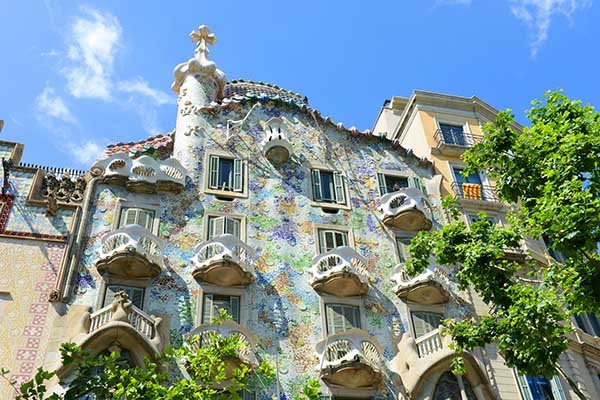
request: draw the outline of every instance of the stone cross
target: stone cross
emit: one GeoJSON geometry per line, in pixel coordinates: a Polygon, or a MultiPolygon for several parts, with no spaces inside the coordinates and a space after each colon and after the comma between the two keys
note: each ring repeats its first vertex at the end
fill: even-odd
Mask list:
{"type": "Polygon", "coordinates": [[[193,43],[197,43],[195,53],[195,55],[201,59],[208,60],[208,56],[209,52],[208,48],[208,44],[213,45],[216,43],[216,38],[215,34],[211,33],[209,27],[205,25],[200,25],[197,31],[192,31],[189,35],[193,43]]]}

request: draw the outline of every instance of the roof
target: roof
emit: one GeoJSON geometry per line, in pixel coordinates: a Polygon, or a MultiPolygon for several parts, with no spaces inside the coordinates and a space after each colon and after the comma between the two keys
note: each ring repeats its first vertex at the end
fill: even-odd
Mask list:
{"type": "Polygon", "coordinates": [[[140,141],[124,143],[123,142],[112,144],[107,146],[104,152],[108,156],[121,151],[128,153],[132,157],[137,157],[143,155],[156,155],[159,159],[167,158],[171,155],[173,146],[173,132],[166,134],[160,134],[140,141]]]}

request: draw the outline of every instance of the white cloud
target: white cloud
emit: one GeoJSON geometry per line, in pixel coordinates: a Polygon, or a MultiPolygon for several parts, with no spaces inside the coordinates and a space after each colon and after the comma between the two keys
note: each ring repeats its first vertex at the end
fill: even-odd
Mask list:
{"type": "Polygon", "coordinates": [[[128,93],[135,93],[140,94],[149,98],[157,105],[162,105],[172,103],[174,103],[174,99],[168,94],[164,92],[150,87],[147,81],[140,77],[136,77],[138,78],[126,81],[122,81],[118,83],[118,90],[128,93]]]}
{"type": "Polygon", "coordinates": [[[55,90],[51,87],[47,86],[36,99],[36,105],[38,112],[42,113],[43,115],[48,116],[70,123],[76,123],[77,121],[64,101],[60,97],[55,94],[55,90]]]}
{"type": "Polygon", "coordinates": [[[77,145],[71,143],[67,145],[68,152],[72,155],[75,160],[84,165],[88,166],[99,158],[103,155],[104,146],[90,140],[88,140],[77,145]]]}
{"type": "Polygon", "coordinates": [[[88,7],[82,8],[83,15],[77,18],[71,28],[67,56],[71,63],[62,70],[68,81],[68,89],[73,96],[79,98],[97,98],[110,101],[111,95],[111,80],[115,54],[120,45],[121,34],[122,30],[117,18],[108,13],[104,13],[88,7]]]}
{"type": "Polygon", "coordinates": [[[533,39],[531,43],[531,55],[535,56],[542,44],[546,41],[551,23],[553,15],[561,15],[570,20],[572,15],[576,10],[585,8],[591,6],[592,0],[511,0],[512,5],[511,8],[513,15],[526,24],[533,30],[533,39]]]}

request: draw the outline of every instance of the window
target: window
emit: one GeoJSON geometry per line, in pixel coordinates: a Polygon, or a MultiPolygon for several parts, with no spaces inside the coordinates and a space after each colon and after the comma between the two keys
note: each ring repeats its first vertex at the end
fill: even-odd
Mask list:
{"type": "Polygon", "coordinates": [[[560,381],[557,376],[550,379],[542,377],[534,377],[519,375],[517,375],[522,396],[524,400],[566,400],[560,381]]]}
{"type": "Polygon", "coordinates": [[[103,302],[102,307],[104,307],[112,303],[116,294],[120,291],[124,291],[127,295],[129,299],[134,305],[140,309],[143,309],[144,294],[145,290],[144,288],[126,286],[122,285],[107,285],[106,290],[103,302]]]}
{"type": "Polygon", "coordinates": [[[446,371],[440,377],[434,391],[433,400],[459,400],[463,398],[463,392],[468,400],[477,400],[477,398],[465,376],[459,376],[455,375],[450,371],[446,371]],[[459,382],[460,381],[464,390],[461,390],[461,385],[459,382]]]}
{"type": "Polygon", "coordinates": [[[400,263],[404,263],[410,259],[410,255],[408,251],[408,246],[409,246],[412,239],[412,237],[397,236],[396,239],[396,243],[399,261],[400,263]]]}
{"type": "Polygon", "coordinates": [[[203,298],[202,323],[207,324],[212,323],[214,318],[218,317],[221,309],[225,309],[235,322],[240,323],[240,297],[236,296],[213,294],[205,294],[203,298]]]}
{"type": "Polygon", "coordinates": [[[420,190],[424,193],[426,193],[426,190],[421,178],[419,177],[401,176],[381,173],[377,173],[380,195],[382,196],[388,193],[392,193],[397,191],[403,188],[411,187],[416,188],[420,190]]]}
{"type": "Polygon", "coordinates": [[[244,168],[243,161],[240,159],[229,158],[213,155],[209,155],[209,172],[208,177],[210,189],[222,191],[243,192],[244,188],[244,168]]]}
{"type": "Polygon", "coordinates": [[[558,262],[562,262],[563,260],[562,253],[552,248],[552,242],[549,238],[545,237],[542,237],[544,243],[547,249],[548,253],[554,260],[558,262]]]}
{"type": "Polygon", "coordinates": [[[348,232],[335,230],[325,229],[319,229],[318,232],[319,248],[319,252],[322,254],[341,246],[348,246],[348,232]]]}
{"type": "Polygon", "coordinates": [[[461,175],[465,168],[453,167],[453,172],[456,184],[456,191],[459,196],[466,199],[481,200],[488,200],[491,194],[486,192],[483,187],[481,177],[479,173],[471,173],[466,176],[461,175]]]}
{"type": "Polygon", "coordinates": [[[222,216],[208,216],[208,224],[207,239],[210,240],[224,234],[231,234],[241,240],[241,220],[238,218],[222,216]]]}
{"type": "Polygon", "coordinates": [[[463,146],[467,146],[466,138],[463,125],[444,123],[439,123],[439,128],[442,134],[444,141],[444,143],[452,145],[463,146]]]}
{"type": "Polygon", "coordinates": [[[427,312],[412,312],[413,327],[415,335],[415,339],[420,337],[438,328],[441,323],[442,318],[442,314],[427,312]]]}
{"type": "Polygon", "coordinates": [[[588,334],[600,337],[600,322],[595,314],[579,314],[574,316],[578,327],[588,334]]]}
{"type": "Polygon", "coordinates": [[[361,329],[360,318],[360,309],[356,306],[341,304],[325,304],[326,316],[326,329],[328,335],[333,335],[347,331],[354,328],[361,329]]]}
{"type": "Polygon", "coordinates": [[[495,217],[486,216],[484,219],[481,218],[477,215],[469,215],[468,217],[471,224],[475,222],[483,221],[484,220],[488,221],[491,225],[496,225],[497,223],[497,221],[495,217]]]}
{"type": "Polygon", "coordinates": [[[154,223],[155,211],[141,208],[131,207],[122,207],[119,222],[119,228],[132,224],[136,224],[141,226],[151,231],[153,227],[154,223]]]}
{"type": "Polygon", "coordinates": [[[314,169],[311,171],[312,175],[313,200],[319,202],[345,204],[345,190],[343,177],[339,172],[314,169]]]}

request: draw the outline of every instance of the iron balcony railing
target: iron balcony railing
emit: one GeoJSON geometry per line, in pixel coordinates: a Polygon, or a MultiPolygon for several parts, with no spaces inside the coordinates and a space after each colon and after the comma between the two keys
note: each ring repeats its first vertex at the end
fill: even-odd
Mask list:
{"type": "Polygon", "coordinates": [[[452,185],[452,189],[457,197],[462,199],[495,202],[500,202],[500,200],[496,187],[492,186],[484,185],[473,183],[462,183],[454,182],[452,185]]]}
{"type": "Polygon", "coordinates": [[[438,146],[445,145],[455,146],[460,147],[470,147],[480,142],[483,136],[479,135],[475,135],[459,130],[445,130],[437,129],[435,133],[435,140],[438,146]]]}

